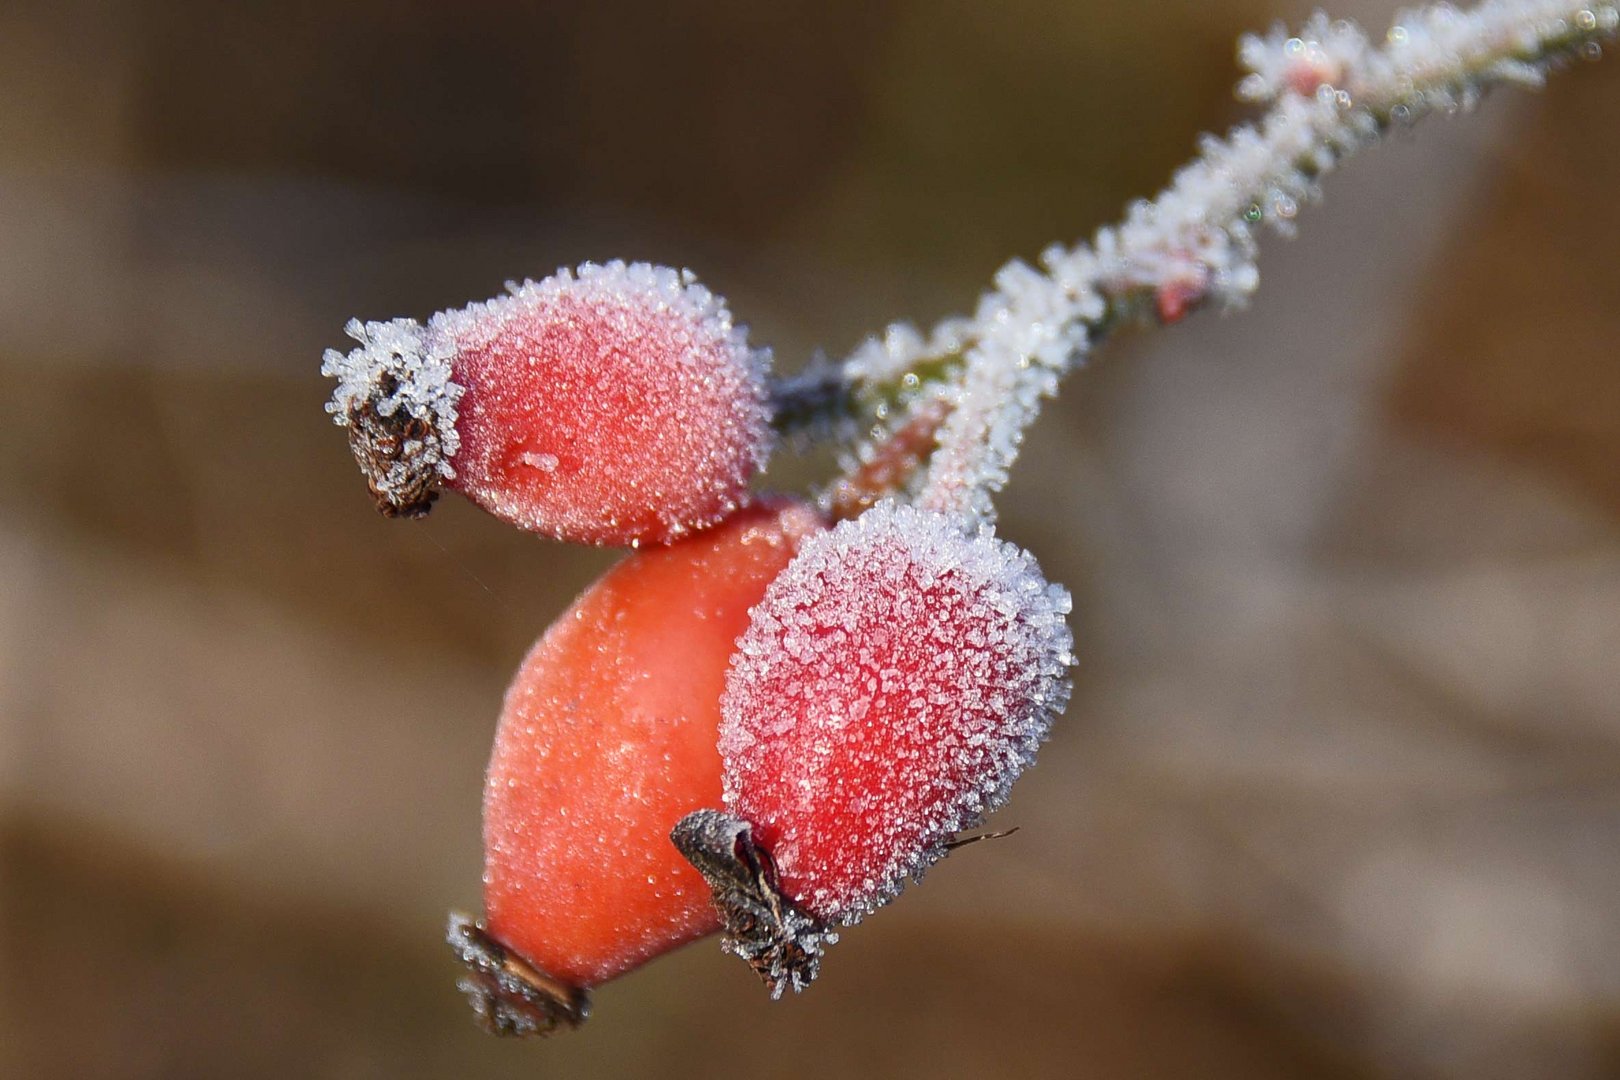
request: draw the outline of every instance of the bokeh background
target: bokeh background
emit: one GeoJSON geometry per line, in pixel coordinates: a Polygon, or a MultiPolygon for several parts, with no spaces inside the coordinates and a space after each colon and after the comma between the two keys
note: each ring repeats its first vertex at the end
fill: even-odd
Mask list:
{"type": "MultiPolygon", "coordinates": [[[[741,965],[704,942],[605,988],[585,1030],[544,1044],[493,1041],[473,1027],[440,936],[445,910],[478,905],[480,777],[504,681],[534,636],[613,555],[529,539],[452,498],[414,525],[376,517],[324,403],[318,360],[349,316],[425,315],[584,259],[643,258],[696,268],[790,369],[821,347],[836,356],[894,317],[925,321],[969,307],[1002,260],[1087,233],[1163,183],[1200,133],[1233,123],[1234,37],[1305,8],[1260,0],[844,0],[654,4],[9,0],[0,7],[0,718],[0,1075],[7,1077],[485,1077],[552,1076],[1620,1077],[1620,257],[1620,61],[1578,66],[1540,94],[1497,93],[1472,117],[1431,123],[1354,161],[1291,242],[1269,243],[1253,310],[1113,341],[1038,424],[1004,501],[1004,528],[1076,594],[1077,696],[1041,760],[995,823],[1019,834],[966,849],[834,949],[814,993],[773,1006],[741,965]]],[[[1393,5],[1353,0],[1334,9],[1382,28],[1393,5]]],[[[771,481],[807,484],[813,467],[784,456],[771,481]]]]}

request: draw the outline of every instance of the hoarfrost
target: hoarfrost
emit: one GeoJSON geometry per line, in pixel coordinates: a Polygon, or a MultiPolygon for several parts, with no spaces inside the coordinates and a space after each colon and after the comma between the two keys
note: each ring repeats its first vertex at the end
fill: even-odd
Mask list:
{"type": "MultiPolygon", "coordinates": [[[[1249,70],[1237,89],[1240,97],[1272,105],[1261,121],[1199,140],[1199,153],[1157,197],[1129,205],[1124,220],[1071,248],[1054,245],[1041,256],[1043,273],[1016,259],[1001,270],[971,319],[948,318],[926,334],[902,323],[862,345],[844,362],[845,377],[854,384],[891,382],[929,360],[960,353],[966,362],[947,393],[952,406],[918,495],[919,506],[993,522],[992,495],[1004,485],[1025,429],[1071,367],[1085,356],[1099,332],[1150,309],[1170,323],[1204,302],[1229,309],[1244,306],[1259,286],[1258,233],[1262,225],[1291,236],[1301,206],[1319,197],[1321,179],[1349,155],[1375,142],[1388,127],[1472,107],[1490,85],[1506,82],[1537,85],[1549,68],[1597,48],[1598,40],[1620,31],[1620,8],[1614,0],[1486,0],[1466,12],[1444,3],[1400,13],[1379,48],[1354,23],[1315,16],[1296,34],[1278,26],[1267,37],[1247,36],[1240,42],[1240,60],[1249,70]]],[[[862,447],[859,461],[875,456],[872,447],[862,447]]]]}

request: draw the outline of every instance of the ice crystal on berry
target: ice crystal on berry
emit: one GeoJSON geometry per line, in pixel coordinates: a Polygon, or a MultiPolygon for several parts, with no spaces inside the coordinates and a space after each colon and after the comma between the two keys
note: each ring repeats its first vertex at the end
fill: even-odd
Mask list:
{"type": "Polygon", "coordinates": [[[727,809],[753,826],[756,838],[772,857],[784,893],[811,914],[829,922],[853,922],[885,902],[945,853],[949,840],[1006,800],[1012,781],[1028,766],[1068,697],[1071,636],[1063,618],[1071,606],[1066,591],[1045,581],[1030,555],[984,531],[966,535],[953,518],[886,502],[806,542],[799,555],[768,589],[738,645],[723,694],[720,739],[727,809]]]}

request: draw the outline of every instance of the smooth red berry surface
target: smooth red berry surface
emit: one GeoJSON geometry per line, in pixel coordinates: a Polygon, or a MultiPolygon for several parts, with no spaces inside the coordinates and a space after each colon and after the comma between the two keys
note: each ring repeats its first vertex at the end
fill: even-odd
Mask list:
{"type": "Polygon", "coordinates": [[[1064,621],[1070,600],[1061,588],[1047,584],[1028,554],[987,534],[968,535],[950,518],[909,507],[884,504],[807,541],[794,563],[772,583],[753,615],[727,676],[720,736],[727,810],[753,825],[755,839],[771,852],[783,891],[806,911],[828,922],[853,922],[883,903],[940,857],[954,835],[1000,804],[1067,701],[1071,638],[1064,621]]]}
{"type": "Polygon", "coordinates": [[[723,304],[687,274],[645,264],[610,263],[523,284],[507,296],[433,317],[427,331],[450,342],[452,379],[462,388],[455,425],[459,444],[449,485],[496,515],[529,530],[577,542],[612,544],[667,541],[716,522],[745,501],[750,478],[765,464],[769,445],[763,354],[751,350],[723,304]]]}
{"type": "Polygon", "coordinates": [[[487,776],[484,807],[486,929],[491,936],[547,974],[582,988],[598,984],[718,927],[709,887],[669,842],[670,830],[685,813],[720,802],[719,705],[729,658],[755,604],[807,537],[825,528],[818,514],[799,503],[775,502],[742,510],[716,528],[675,544],[632,554],[589,588],[548,630],[527,656],[507,692],[487,776]]]}

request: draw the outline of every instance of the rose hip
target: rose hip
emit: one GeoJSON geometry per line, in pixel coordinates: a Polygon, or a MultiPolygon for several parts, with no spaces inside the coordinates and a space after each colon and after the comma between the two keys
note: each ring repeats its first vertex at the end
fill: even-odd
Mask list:
{"type": "Polygon", "coordinates": [[[668,842],[670,829],[684,814],[721,798],[721,768],[716,742],[726,665],[753,605],[805,539],[824,527],[818,514],[799,503],[778,502],[742,510],[717,528],[673,545],[632,554],[595,583],[551,627],[528,654],[507,692],[487,776],[484,807],[484,927],[452,924],[452,941],[476,973],[464,986],[492,1029],[525,1034],[583,1020],[584,991],[719,927],[704,881],[668,842]]]}
{"type": "Polygon", "coordinates": [[[1045,582],[1031,556],[985,532],[969,535],[944,515],[886,503],[809,540],[756,607],[727,674],[720,728],[726,814],[705,810],[684,821],[675,839],[715,888],[734,949],[751,962],[775,993],[810,982],[827,927],[855,922],[885,903],[947,852],[957,834],[1003,803],[1068,698],[1071,637],[1063,619],[1070,606],[1066,592],[1045,582]],[[761,935],[762,912],[782,907],[792,909],[761,935]]]}
{"type": "Polygon", "coordinates": [[[767,461],[771,441],[765,375],[769,353],[752,349],[722,302],[684,271],[614,261],[511,287],[510,295],[433,316],[425,326],[411,319],[348,325],[360,346],[346,355],[328,350],[322,371],[340,382],[327,409],[350,431],[351,447],[381,511],[390,516],[418,516],[428,511],[441,484],[456,489],[489,512],[524,529],[565,540],[599,544],[663,543],[715,523],[746,501],[749,480],[767,461]]]}

